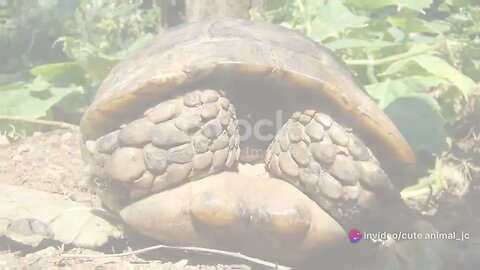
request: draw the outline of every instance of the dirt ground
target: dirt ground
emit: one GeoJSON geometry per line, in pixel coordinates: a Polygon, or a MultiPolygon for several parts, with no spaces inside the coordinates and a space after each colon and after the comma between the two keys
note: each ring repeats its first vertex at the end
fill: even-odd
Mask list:
{"type": "MultiPolygon", "coordinates": [[[[123,239],[110,241],[105,245],[95,250],[75,247],[51,240],[42,241],[38,246],[33,247],[16,242],[7,237],[0,236],[0,269],[43,269],[62,268],[85,269],[250,269],[263,269],[270,268],[243,259],[215,254],[182,250],[155,250],[147,252],[131,252],[158,244],[149,240],[131,241],[142,236],[127,237],[123,239]]],[[[78,130],[55,130],[47,132],[38,132],[12,143],[0,141],[0,184],[45,192],[61,198],[65,201],[91,207],[101,207],[100,199],[86,188],[82,188],[88,179],[88,172],[82,160],[80,150],[80,135],[78,130]]],[[[430,216],[430,220],[438,229],[446,231],[454,228],[473,233],[480,227],[480,212],[477,208],[480,202],[479,181],[471,181],[478,178],[478,174],[470,175],[470,179],[465,186],[457,165],[445,166],[444,175],[457,181],[443,193],[449,195],[441,198],[425,198],[413,202],[413,208],[430,216]],[[435,208],[434,215],[428,212],[435,208]]],[[[439,269],[450,269],[463,262],[467,270],[474,263],[480,263],[480,243],[479,239],[460,245],[446,245],[450,255],[456,257],[439,269]]],[[[428,250],[434,250],[433,244],[428,250]]],[[[435,255],[441,256],[441,252],[435,255]]]]}
{"type": "MultiPolygon", "coordinates": [[[[59,195],[66,200],[93,207],[101,205],[100,200],[86,188],[81,188],[83,181],[87,180],[87,171],[82,160],[80,150],[80,135],[78,130],[56,130],[43,133],[37,132],[32,136],[21,139],[14,143],[3,143],[0,147],[0,184],[12,185],[59,195]]],[[[154,252],[121,256],[108,256],[108,254],[130,251],[137,247],[133,244],[129,244],[127,239],[112,241],[100,249],[94,250],[78,248],[53,241],[43,241],[36,247],[20,244],[6,237],[0,236],[0,269],[42,269],[63,268],[86,269],[243,269],[249,269],[241,260],[224,265],[220,264],[223,258],[218,259],[218,265],[205,265],[184,259],[186,251],[166,252],[154,252]]]]}

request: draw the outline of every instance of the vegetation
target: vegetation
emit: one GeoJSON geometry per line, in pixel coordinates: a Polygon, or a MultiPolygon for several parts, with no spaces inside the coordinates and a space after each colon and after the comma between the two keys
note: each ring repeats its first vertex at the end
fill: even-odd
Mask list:
{"type": "MultiPolygon", "coordinates": [[[[325,0],[269,0],[265,12],[252,14],[253,19],[270,21],[296,30],[324,44],[342,58],[357,75],[370,94],[395,122],[416,150],[438,157],[449,150],[458,138],[479,131],[471,129],[459,131],[456,123],[467,114],[480,117],[479,85],[480,73],[480,6],[477,0],[356,0],[329,1],[325,0]]],[[[0,50],[2,62],[0,69],[0,116],[17,116],[29,119],[49,119],[77,124],[83,111],[92,99],[98,86],[112,67],[134,49],[149,41],[155,34],[162,31],[160,6],[155,1],[57,0],[10,1],[0,0],[0,50]]],[[[30,132],[40,127],[17,122],[0,120],[0,132],[6,134],[30,132]]],[[[426,167],[433,168],[431,161],[426,167]]]]}

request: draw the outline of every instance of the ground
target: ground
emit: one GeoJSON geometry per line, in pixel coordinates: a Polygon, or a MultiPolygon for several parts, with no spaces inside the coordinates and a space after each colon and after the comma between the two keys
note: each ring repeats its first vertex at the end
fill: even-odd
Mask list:
{"type": "MultiPolygon", "coordinates": [[[[36,132],[33,136],[25,137],[14,143],[4,143],[0,147],[0,184],[3,184],[46,192],[55,196],[87,206],[101,206],[100,200],[86,188],[82,188],[82,183],[87,180],[87,171],[81,158],[80,145],[80,135],[77,129],[72,130],[56,130],[42,133],[36,132]]],[[[112,251],[123,252],[138,248],[138,244],[129,244],[127,239],[112,241],[101,248],[96,250],[77,248],[71,245],[66,245],[53,241],[43,241],[36,248],[20,244],[5,237],[0,237],[0,269],[22,268],[35,268],[50,269],[54,267],[80,267],[89,269],[101,267],[107,269],[125,268],[146,269],[163,267],[167,269],[250,269],[237,259],[238,264],[230,259],[230,265],[201,265],[182,258],[186,251],[152,252],[119,256],[108,256],[112,251]],[[88,256],[76,258],[83,254],[88,256]]],[[[217,262],[222,263],[221,256],[217,262]]],[[[199,261],[203,260],[199,255],[199,261]]],[[[211,255],[202,255],[207,257],[211,255]]]]}
{"type": "MultiPolygon", "coordinates": [[[[8,237],[0,236],[0,269],[23,268],[42,268],[49,269],[54,267],[109,268],[127,267],[137,269],[163,268],[171,269],[273,269],[265,266],[263,261],[252,262],[231,254],[221,255],[214,252],[176,248],[154,247],[159,244],[154,242],[128,231],[124,239],[111,240],[100,248],[92,249],[81,248],[51,240],[45,240],[35,247],[18,243],[8,237]]],[[[429,269],[448,269],[462,265],[468,269],[479,262],[480,252],[480,241],[475,237],[480,221],[480,214],[476,206],[479,202],[478,167],[473,166],[478,160],[478,138],[470,136],[461,142],[459,147],[465,144],[471,145],[469,154],[450,153],[445,156],[441,174],[450,185],[439,195],[417,196],[408,202],[415,211],[422,214],[424,219],[441,231],[459,230],[469,232],[472,236],[471,241],[459,243],[448,242],[411,242],[398,244],[395,248],[391,248],[381,256],[387,258],[391,253],[396,258],[389,263],[397,263],[401,257],[412,266],[419,267],[425,262],[432,267],[434,258],[443,258],[444,262],[440,263],[438,267],[429,269]],[[405,251],[405,247],[409,250],[418,250],[421,258],[405,251]],[[458,156],[469,162],[458,162],[458,156]],[[465,168],[470,168],[469,174],[465,174],[465,168]]],[[[0,141],[0,184],[3,188],[12,187],[38,192],[31,199],[34,205],[39,202],[42,196],[53,197],[66,203],[90,207],[101,207],[101,202],[85,185],[88,181],[88,171],[83,162],[80,150],[81,139],[77,128],[61,129],[44,132],[37,132],[14,142],[0,141]]],[[[0,228],[3,208],[8,214],[9,209],[0,204],[0,228]]],[[[427,229],[424,223],[419,223],[418,230],[427,229]]],[[[252,166],[251,173],[258,173],[252,166]]],[[[12,195],[14,199],[19,197],[12,195]]]]}

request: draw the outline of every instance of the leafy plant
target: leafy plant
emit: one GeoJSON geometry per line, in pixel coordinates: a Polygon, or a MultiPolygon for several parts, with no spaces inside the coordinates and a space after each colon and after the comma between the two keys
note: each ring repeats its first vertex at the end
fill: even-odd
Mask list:
{"type": "MultiPolygon", "coordinates": [[[[0,93],[3,97],[0,103],[0,115],[17,116],[28,118],[47,118],[77,123],[83,111],[93,97],[100,83],[114,65],[127,55],[132,50],[149,41],[158,30],[159,9],[154,6],[146,6],[141,0],[129,1],[83,0],[79,1],[37,0],[33,1],[0,1],[0,51],[6,62],[0,69],[0,93]]],[[[0,121],[0,131],[9,129],[9,123],[0,121]]]]}
{"type": "Polygon", "coordinates": [[[268,1],[267,13],[261,14],[254,14],[254,18],[277,23],[296,30],[322,43],[342,57],[366,86],[368,92],[395,122],[416,150],[425,150],[431,153],[439,154],[448,147],[446,142],[455,112],[451,110],[454,102],[466,103],[474,91],[478,92],[478,85],[480,70],[480,56],[478,49],[480,43],[479,24],[480,7],[474,1],[460,0],[433,1],[429,0],[402,1],[398,0],[345,0],[335,1],[285,0],[283,1],[268,1]]]}

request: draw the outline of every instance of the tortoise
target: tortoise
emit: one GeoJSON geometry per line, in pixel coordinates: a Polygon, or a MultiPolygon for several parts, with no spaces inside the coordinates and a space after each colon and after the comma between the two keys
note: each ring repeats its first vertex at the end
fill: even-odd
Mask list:
{"type": "Polygon", "coordinates": [[[336,249],[348,242],[346,231],[382,217],[391,202],[400,200],[398,188],[405,184],[406,175],[415,163],[414,152],[393,123],[366,93],[363,87],[340,59],[320,44],[294,31],[264,22],[224,19],[188,24],[169,29],[113,68],[101,85],[94,99],[81,120],[81,128],[86,156],[91,168],[92,181],[104,204],[119,215],[130,227],[145,235],[166,243],[227,249],[288,262],[306,261],[336,249]]]}

